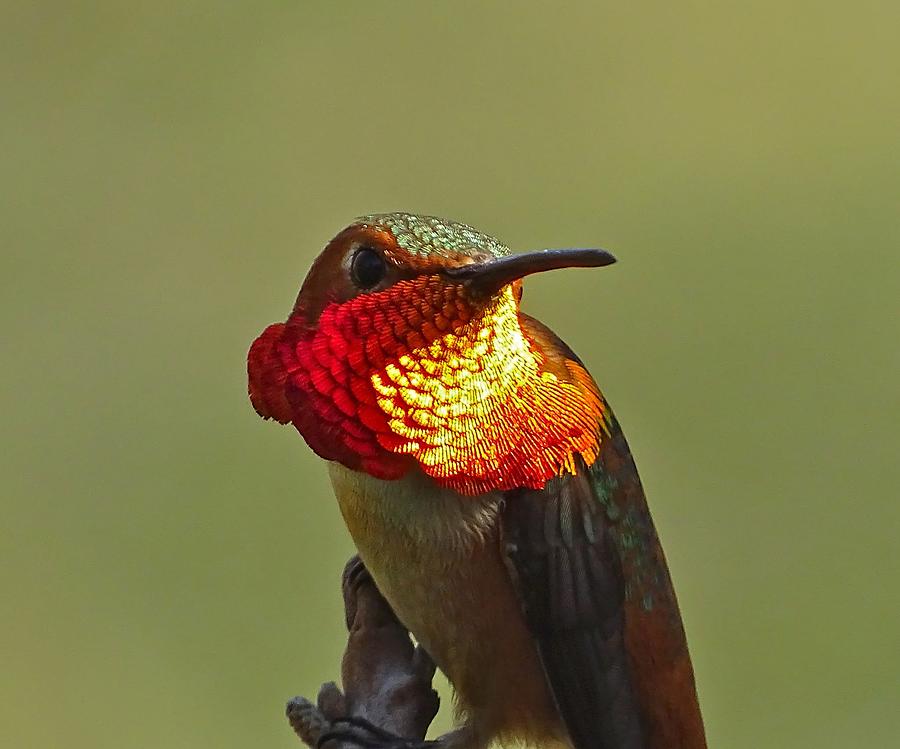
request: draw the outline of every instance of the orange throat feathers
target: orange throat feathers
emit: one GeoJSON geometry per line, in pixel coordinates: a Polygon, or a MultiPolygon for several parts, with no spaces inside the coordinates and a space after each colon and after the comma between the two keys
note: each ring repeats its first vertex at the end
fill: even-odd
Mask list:
{"type": "Polygon", "coordinates": [[[253,345],[249,358],[251,401],[262,416],[294,424],[317,455],[380,478],[397,479],[416,465],[440,484],[467,495],[524,487],[541,488],[551,477],[574,470],[578,455],[590,466],[597,456],[604,419],[603,400],[586,370],[520,315],[511,285],[483,303],[469,300],[465,288],[434,275],[402,280],[384,290],[357,296],[343,304],[327,304],[313,329],[296,313],[286,323],[269,326],[253,345]]]}

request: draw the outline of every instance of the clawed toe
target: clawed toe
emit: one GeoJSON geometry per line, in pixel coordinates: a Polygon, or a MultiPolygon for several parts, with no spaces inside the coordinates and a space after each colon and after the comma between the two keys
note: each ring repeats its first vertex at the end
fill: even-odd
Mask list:
{"type": "Polygon", "coordinates": [[[334,721],[329,729],[320,735],[317,744],[317,749],[323,749],[326,743],[333,741],[354,745],[366,749],[432,749],[437,742],[403,738],[377,726],[364,718],[353,716],[349,716],[334,721]]]}

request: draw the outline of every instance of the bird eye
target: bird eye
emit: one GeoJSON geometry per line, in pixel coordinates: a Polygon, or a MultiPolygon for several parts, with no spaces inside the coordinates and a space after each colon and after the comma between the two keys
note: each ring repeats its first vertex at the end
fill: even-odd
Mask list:
{"type": "Polygon", "coordinates": [[[361,247],[354,255],[351,262],[350,272],[354,283],[362,289],[374,288],[384,277],[387,271],[384,259],[373,249],[369,247],[361,247]]]}

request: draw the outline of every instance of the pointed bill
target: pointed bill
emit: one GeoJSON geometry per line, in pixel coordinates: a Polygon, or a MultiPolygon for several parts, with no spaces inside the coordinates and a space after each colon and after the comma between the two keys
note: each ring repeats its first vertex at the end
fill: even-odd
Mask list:
{"type": "Polygon", "coordinates": [[[584,248],[571,248],[569,249],[548,249],[513,255],[478,263],[444,269],[440,272],[446,277],[455,281],[467,283],[473,289],[486,294],[491,294],[499,290],[504,286],[528,275],[551,270],[573,267],[600,267],[610,265],[616,262],[616,258],[607,250],[584,248]]]}

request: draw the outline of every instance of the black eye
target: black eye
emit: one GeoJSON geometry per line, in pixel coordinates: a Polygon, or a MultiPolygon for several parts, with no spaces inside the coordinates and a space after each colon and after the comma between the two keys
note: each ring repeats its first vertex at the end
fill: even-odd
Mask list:
{"type": "Polygon", "coordinates": [[[367,247],[360,247],[353,256],[350,269],[352,278],[355,284],[364,290],[374,287],[384,278],[387,269],[384,260],[374,249],[367,247]]]}

